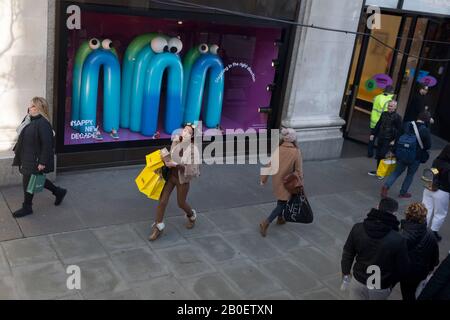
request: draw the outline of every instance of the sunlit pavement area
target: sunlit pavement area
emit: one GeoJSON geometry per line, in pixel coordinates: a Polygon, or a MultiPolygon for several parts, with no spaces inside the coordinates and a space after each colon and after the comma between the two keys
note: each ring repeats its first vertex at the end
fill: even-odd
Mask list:
{"type": "MultiPolygon", "coordinates": [[[[65,173],[58,175],[57,184],[70,190],[60,208],[53,205],[53,196],[45,191],[34,198],[34,215],[15,220],[10,213],[19,208],[23,200],[21,186],[0,189],[0,299],[269,299],[347,299],[347,292],[341,292],[340,258],[344,242],[353,224],[362,221],[370,209],[377,205],[382,182],[366,174],[374,168],[374,161],[350,152],[364,147],[344,147],[347,156],[337,160],[304,162],[306,191],[315,214],[315,222],[311,225],[288,224],[283,226],[272,225],[265,239],[259,233],[258,223],[270,213],[275,204],[270,186],[259,187],[259,165],[202,166],[202,176],[192,184],[188,200],[199,213],[195,229],[189,230],[184,228],[185,218],[177,207],[174,193],[167,211],[166,228],[161,238],[154,242],[147,241],[157,204],[138,192],[134,180],[143,166],[65,173]],[[81,271],[81,290],[69,290],[66,285],[68,265],[78,265],[81,271]]],[[[423,189],[420,179],[421,167],[411,188],[413,199],[399,201],[401,214],[410,202],[421,201],[423,189]]],[[[450,248],[450,223],[448,218],[441,232],[444,239],[440,244],[442,258],[446,256],[450,248]]],[[[401,182],[399,180],[390,191],[391,196],[397,197],[401,182]]],[[[390,299],[402,299],[397,285],[390,299]]],[[[433,150],[432,159],[439,151],[433,150]]]]}

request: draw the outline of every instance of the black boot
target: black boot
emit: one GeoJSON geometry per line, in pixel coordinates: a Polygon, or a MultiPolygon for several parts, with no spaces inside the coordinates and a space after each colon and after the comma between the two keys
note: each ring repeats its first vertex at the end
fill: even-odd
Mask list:
{"type": "Polygon", "coordinates": [[[28,204],[23,203],[23,204],[22,208],[14,212],[13,215],[14,218],[19,218],[24,217],[33,213],[32,206],[28,204]]]}
{"type": "Polygon", "coordinates": [[[62,202],[67,192],[67,190],[62,188],[58,187],[54,193],[55,197],[56,197],[55,202],[55,206],[59,206],[62,202]]]}

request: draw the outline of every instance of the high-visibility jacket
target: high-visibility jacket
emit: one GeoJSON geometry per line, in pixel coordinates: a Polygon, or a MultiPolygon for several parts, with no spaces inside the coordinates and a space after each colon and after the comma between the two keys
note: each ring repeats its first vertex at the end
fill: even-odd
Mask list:
{"type": "Polygon", "coordinates": [[[375,97],[371,114],[370,125],[370,129],[374,129],[380,118],[382,113],[386,111],[387,111],[387,107],[389,102],[393,99],[394,95],[393,94],[389,94],[387,95],[383,93],[375,97]]]}

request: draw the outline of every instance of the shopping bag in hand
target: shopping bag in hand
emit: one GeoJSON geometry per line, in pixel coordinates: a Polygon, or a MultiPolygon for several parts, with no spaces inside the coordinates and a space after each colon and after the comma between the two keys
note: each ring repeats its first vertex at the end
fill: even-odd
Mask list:
{"type": "Polygon", "coordinates": [[[159,150],[158,150],[146,156],[146,167],[152,171],[154,171],[164,166],[164,163],[163,158],[169,155],[169,153],[166,148],[159,150]]]}
{"type": "Polygon", "coordinates": [[[395,170],[396,166],[396,159],[392,157],[390,158],[388,158],[381,160],[377,170],[377,176],[382,177],[386,177],[388,176],[395,170]]]}
{"type": "Polygon", "coordinates": [[[165,180],[158,174],[153,171],[147,167],[145,167],[135,180],[137,186],[140,191],[141,192],[146,195],[150,198],[154,200],[159,200],[162,190],[165,184],[165,180]]]}
{"type": "Polygon", "coordinates": [[[304,188],[301,188],[299,193],[292,195],[285,208],[283,212],[283,216],[285,221],[289,222],[309,224],[313,222],[313,213],[310,205],[304,192],[304,188]]]}
{"type": "Polygon", "coordinates": [[[44,186],[46,178],[44,174],[34,174],[32,175],[31,175],[27,188],[27,192],[31,194],[34,194],[40,192],[44,189],[44,186]]]}

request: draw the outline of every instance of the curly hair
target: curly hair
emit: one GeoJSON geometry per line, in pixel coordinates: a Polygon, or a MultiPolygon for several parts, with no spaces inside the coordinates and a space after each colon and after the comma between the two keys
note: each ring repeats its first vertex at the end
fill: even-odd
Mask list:
{"type": "Polygon", "coordinates": [[[427,212],[427,208],[421,203],[411,203],[413,204],[409,205],[405,212],[406,218],[406,220],[411,221],[413,221],[421,224],[426,223],[427,212]]]}

